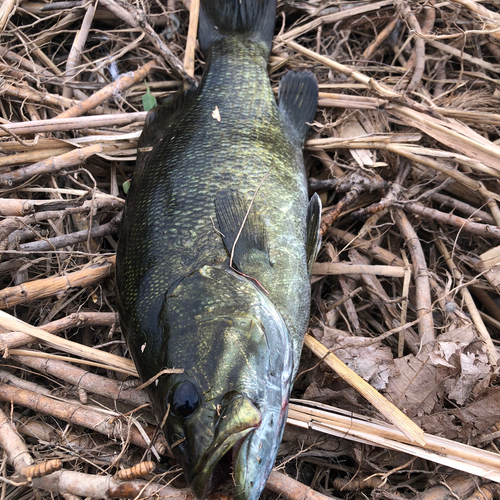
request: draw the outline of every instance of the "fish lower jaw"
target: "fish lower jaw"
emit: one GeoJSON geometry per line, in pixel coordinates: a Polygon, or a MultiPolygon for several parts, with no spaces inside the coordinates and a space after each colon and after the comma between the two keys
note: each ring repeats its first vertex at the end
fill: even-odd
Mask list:
{"type": "Polygon", "coordinates": [[[234,467],[237,461],[238,454],[244,441],[254,429],[248,429],[230,437],[205,461],[201,461],[198,467],[195,467],[195,471],[192,475],[191,488],[198,499],[202,500],[220,488],[227,485],[228,489],[234,487],[234,467]]]}

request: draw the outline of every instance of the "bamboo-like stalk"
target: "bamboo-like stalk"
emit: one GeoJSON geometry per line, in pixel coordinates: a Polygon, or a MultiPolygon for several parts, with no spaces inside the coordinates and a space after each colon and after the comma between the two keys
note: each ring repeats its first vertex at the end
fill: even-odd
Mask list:
{"type": "Polygon", "coordinates": [[[48,345],[58,350],[77,356],[109,365],[110,369],[119,368],[120,370],[133,376],[138,376],[135,367],[132,361],[104,351],[99,351],[75,342],[56,336],[38,328],[30,325],[10,315],[3,311],[0,311],[0,326],[10,331],[20,331],[42,341],[48,345]]]}
{"type": "Polygon", "coordinates": [[[153,69],[157,63],[153,60],[138,68],[132,75],[124,74],[118,80],[108,85],[94,94],[86,100],[79,103],[58,115],[56,119],[74,118],[79,116],[96,107],[104,102],[111,97],[126,90],[135,84],[143,80],[153,69]]]}
{"type": "Polygon", "coordinates": [[[392,212],[395,221],[406,242],[410,253],[412,263],[413,275],[416,288],[416,308],[418,317],[421,321],[419,323],[419,333],[421,345],[422,346],[435,340],[435,335],[429,279],[429,273],[426,262],[424,253],[419,239],[414,229],[409,222],[405,214],[399,208],[392,212]]]}
{"type": "Polygon", "coordinates": [[[80,149],[76,149],[62,154],[58,156],[46,159],[27,167],[20,168],[10,173],[6,173],[0,176],[0,185],[10,186],[15,182],[21,182],[35,175],[41,175],[50,173],[54,173],[65,168],[69,168],[83,164],[89,157],[95,154],[101,153],[104,148],[100,145],[93,145],[80,149]]]}
{"type": "Polygon", "coordinates": [[[188,33],[186,43],[184,63],[184,70],[189,77],[194,78],[195,54],[197,35],[200,4],[200,0],[191,0],[190,4],[188,33]]]}
{"type": "Polygon", "coordinates": [[[114,256],[104,259],[102,264],[95,264],[85,269],[71,273],[65,276],[54,277],[42,279],[8,288],[0,291],[0,308],[7,308],[34,300],[51,296],[73,287],[77,288],[89,285],[100,281],[113,274],[116,257],[114,256]]]}
{"type": "Polygon", "coordinates": [[[334,275],[357,274],[364,274],[385,276],[394,277],[405,277],[405,271],[402,267],[390,266],[368,265],[335,262],[329,263],[315,263],[313,267],[313,275],[334,275]]]}
{"type": "Polygon", "coordinates": [[[9,133],[14,133],[17,135],[40,134],[59,131],[76,130],[86,128],[122,126],[134,123],[143,123],[147,114],[146,112],[137,112],[135,113],[120,113],[107,115],[70,118],[58,118],[20,123],[5,124],[0,127],[0,137],[4,137],[10,135],[9,133]]]}
{"type": "Polygon", "coordinates": [[[289,410],[289,423],[303,428],[310,429],[340,437],[347,437],[352,440],[373,446],[377,446],[406,453],[494,481],[500,482],[500,457],[494,453],[426,433],[422,436],[424,443],[420,447],[410,443],[402,431],[382,421],[360,415],[318,403],[292,399],[289,410]]]}

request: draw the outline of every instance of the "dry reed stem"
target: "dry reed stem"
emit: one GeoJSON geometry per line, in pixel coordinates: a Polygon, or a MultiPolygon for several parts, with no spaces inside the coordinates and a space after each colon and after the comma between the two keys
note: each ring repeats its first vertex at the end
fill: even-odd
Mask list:
{"type": "Polygon", "coordinates": [[[16,182],[20,182],[30,178],[36,175],[53,174],[65,168],[75,167],[84,164],[89,157],[95,154],[101,153],[104,148],[100,145],[93,145],[80,149],[76,149],[55,157],[44,160],[27,167],[20,168],[10,173],[5,173],[0,176],[0,185],[9,186],[16,182]]]}
{"type": "MultiPolygon", "coordinates": [[[[36,161],[37,162],[49,158],[61,155],[70,151],[75,148],[70,146],[62,148],[54,149],[49,149],[30,151],[23,153],[19,153],[8,156],[0,157],[0,167],[15,166],[36,161]]],[[[2,199],[0,202],[3,203],[4,201],[9,202],[9,199],[2,199]]],[[[12,215],[10,214],[1,214],[4,215],[12,215]]]]}
{"type": "Polygon", "coordinates": [[[473,219],[479,219],[486,224],[491,225],[497,225],[494,218],[490,214],[480,209],[478,209],[468,204],[455,199],[455,198],[438,193],[434,193],[431,195],[431,199],[445,206],[450,207],[464,214],[473,219]]]}
{"type": "Polygon", "coordinates": [[[49,77],[54,77],[55,75],[53,72],[41,66],[26,58],[19,55],[14,52],[10,51],[4,47],[0,46],[0,56],[4,57],[9,60],[16,63],[21,67],[37,76],[42,75],[49,77]]]}
{"type": "Polygon", "coordinates": [[[109,235],[118,233],[121,217],[121,213],[120,215],[111,220],[110,222],[91,229],[84,230],[38,241],[21,244],[19,246],[19,250],[23,252],[38,252],[51,250],[87,241],[91,239],[99,238],[109,235]]]}
{"type": "Polygon", "coordinates": [[[169,486],[143,481],[131,481],[123,482],[116,479],[112,476],[93,475],[70,471],[59,471],[43,478],[33,479],[33,487],[59,494],[67,493],[85,498],[121,498],[133,500],[152,498],[151,497],[173,500],[195,500],[193,494],[187,490],[180,490],[169,486]]]}
{"type": "MultiPolygon", "coordinates": [[[[74,313],[66,317],[41,326],[41,329],[50,333],[57,333],[67,329],[75,327],[103,325],[112,326],[118,322],[117,316],[113,313],[83,312],[78,313],[74,313]]],[[[25,333],[19,332],[9,332],[7,333],[0,333],[0,351],[6,358],[8,355],[8,350],[25,345],[33,341],[34,337],[25,333]]]]}
{"type": "Polygon", "coordinates": [[[476,296],[480,304],[485,307],[489,315],[490,315],[498,321],[500,321],[500,310],[497,305],[495,301],[491,298],[490,294],[485,290],[476,286],[470,286],[470,291],[471,289],[473,295],[476,296]]]}
{"type": "Polygon", "coordinates": [[[323,16],[310,22],[296,28],[290,30],[285,34],[280,38],[287,43],[295,38],[308,32],[322,25],[334,23],[344,19],[373,11],[377,11],[380,9],[393,3],[391,0],[383,0],[376,2],[372,2],[366,5],[362,5],[358,7],[351,8],[332,14],[323,16]]]}
{"type": "Polygon", "coordinates": [[[403,212],[399,209],[393,209],[392,214],[395,222],[405,241],[410,253],[416,290],[416,304],[417,316],[420,320],[419,325],[419,334],[421,346],[434,341],[435,337],[434,324],[432,314],[432,306],[429,279],[429,273],[420,241],[414,229],[403,212]]]}
{"type": "Polygon", "coordinates": [[[371,256],[389,266],[396,266],[404,268],[404,263],[402,259],[392,253],[370,241],[367,241],[353,234],[343,230],[331,227],[329,233],[342,239],[347,244],[352,247],[360,249],[367,252],[371,256]]]}
{"type": "Polygon", "coordinates": [[[473,158],[500,172],[500,147],[485,139],[474,132],[471,128],[454,121],[448,123],[442,120],[398,104],[391,104],[388,111],[410,126],[418,129],[432,137],[446,146],[458,151],[465,155],[473,158]]]}
{"type": "MultiPolygon", "coordinates": [[[[84,497],[99,498],[122,498],[134,500],[155,497],[172,500],[194,500],[193,494],[188,490],[182,490],[152,482],[140,481],[121,481],[111,476],[98,476],[69,471],[60,471],[48,476],[33,480],[33,487],[43,489],[57,494],[68,493],[84,497]]],[[[283,496],[289,500],[326,500],[333,497],[324,495],[281,473],[272,471],[266,488],[283,496]]]]}
{"type": "MultiPolygon", "coordinates": [[[[425,68],[425,41],[421,38],[417,36],[414,40],[415,47],[414,47],[412,67],[413,65],[413,73],[412,78],[407,87],[407,92],[412,92],[420,84],[425,68]]],[[[395,0],[395,6],[404,20],[416,34],[420,34],[423,31],[416,17],[405,0],[395,0]]]]}
{"type": "Polygon", "coordinates": [[[428,44],[434,47],[443,53],[447,53],[457,58],[461,61],[465,61],[478,66],[488,71],[496,73],[500,73],[500,66],[492,64],[487,62],[482,59],[471,56],[465,52],[443,43],[436,40],[427,40],[428,44]]]}
{"type": "Polygon", "coordinates": [[[134,376],[138,376],[135,367],[132,361],[128,359],[122,358],[105,351],[99,351],[83,345],[58,337],[26,323],[0,310],[0,326],[11,331],[19,331],[28,334],[37,339],[56,349],[64,352],[109,365],[111,370],[115,369],[134,376]]]}
{"type": "Polygon", "coordinates": [[[44,93],[39,92],[27,86],[22,85],[16,86],[11,83],[4,82],[4,83],[0,85],[0,95],[4,95],[24,100],[35,103],[50,105],[55,106],[58,108],[69,108],[75,105],[75,100],[54,94],[44,93]]]}
{"type": "MultiPolygon", "coordinates": [[[[471,476],[466,476],[462,474],[457,474],[448,478],[439,485],[429,487],[422,493],[415,496],[413,500],[444,500],[450,498],[457,498],[464,499],[473,492],[474,489],[477,485],[477,479],[471,476]]],[[[482,500],[485,500],[483,496],[482,500]]]]}
{"type": "MultiPolygon", "coordinates": [[[[86,200],[83,204],[79,201],[75,200],[74,204],[78,206],[72,206],[58,210],[49,210],[35,213],[36,202],[33,203],[27,200],[21,205],[17,200],[13,203],[9,203],[4,200],[0,201],[0,206],[6,205],[6,211],[11,210],[20,210],[25,213],[35,212],[30,215],[22,217],[8,217],[0,222],[0,242],[6,238],[17,229],[51,219],[59,219],[69,215],[91,212],[101,209],[117,210],[123,207],[123,201],[118,198],[112,197],[99,197],[93,200],[86,200]]],[[[51,208],[51,203],[48,203],[48,207],[51,208]]],[[[89,190],[86,194],[90,194],[89,190]]]]}
{"type": "Polygon", "coordinates": [[[377,50],[386,40],[395,28],[399,20],[398,17],[395,16],[384,28],[370,44],[365,50],[362,55],[362,59],[370,59],[377,50]]]}
{"type": "Polygon", "coordinates": [[[272,471],[266,484],[266,489],[275,493],[286,499],[291,500],[336,500],[336,498],[329,495],[325,495],[313,490],[300,482],[293,479],[286,475],[276,471],[272,471]]]}
{"type": "Polygon", "coordinates": [[[400,94],[394,91],[385,85],[378,82],[374,79],[369,77],[354,69],[345,65],[336,62],[324,56],[322,56],[290,40],[281,39],[294,50],[312,59],[321,63],[325,66],[344,74],[365,85],[374,92],[383,98],[400,100],[401,98],[400,94]]]}
{"type": "Polygon", "coordinates": [[[145,78],[153,69],[155,67],[156,61],[152,60],[139,68],[131,74],[121,75],[119,79],[103,88],[84,101],[76,104],[71,108],[63,112],[56,116],[56,119],[64,119],[77,117],[93,109],[104,102],[108,99],[126,90],[135,84],[145,79],[145,78]]]}
{"type": "Polygon", "coordinates": [[[309,428],[328,434],[370,445],[400,451],[406,453],[494,481],[500,482],[500,456],[496,453],[487,451],[440,437],[422,433],[423,444],[415,446],[403,432],[392,425],[379,420],[311,401],[299,400],[292,400],[290,404],[288,423],[304,428],[309,428]]]}
{"type": "Polygon", "coordinates": [[[114,0],[101,0],[100,4],[110,10],[126,23],[133,27],[139,27],[143,30],[150,41],[158,51],[158,55],[164,58],[165,60],[183,80],[187,76],[184,70],[181,62],[177,57],[170,49],[168,45],[164,43],[163,39],[159,36],[149,23],[143,11],[136,8],[132,3],[119,3],[114,0]]]}
{"type": "Polygon", "coordinates": [[[5,452],[9,461],[18,473],[22,468],[33,464],[33,460],[26,445],[15,429],[12,424],[7,418],[2,410],[0,410],[0,445],[5,452]]]}
{"type": "Polygon", "coordinates": [[[133,112],[131,113],[120,113],[107,115],[97,116],[62,118],[56,118],[48,120],[34,120],[29,122],[6,124],[0,129],[0,137],[8,136],[10,132],[17,135],[36,134],[40,134],[52,132],[101,127],[122,126],[134,123],[144,124],[147,112],[133,112]]]}
{"type": "Polygon", "coordinates": [[[194,78],[195,64],[195,52],[197,40],[198,23],[200,6],[200,0],[191,0],[190,5],[189,25],[186,43],[184,63],[184,70],[189,77],[194,78]]]}
{"type": "Polygon", "coordinates": [[[135,388],[128,382],[122,382],[98,375],[65,362],[52,359],[45,359],[28,356],[18,355],[14,355],[13,359],[41,373],[53,376],[65,382],[73,385],[77,388],[82,388],[86,391],[112,399],[117,400],[137,406],[141,406],[150,403],[148,396],[144,391],[140,391],[135,388]]]}
{"type": "Polygon", "coordinates": [[[400,267],[392,266],[369,265],[334,262],[327,263],[321,262],[323,263],[314,263],[312,275],[344,275],[355,274],[376,275],[394,277],[404,277],[406,271],[400,267]]]}
{"type": "Polygon", "coordinates": [[[0,33],[2,32],[9,19],[13,14],[17,5],[17,0],[5,0],[0,7],[0,33]]]}
{"type": "Polygon", "coordinates": [[[108,258],[102,258],[99,263],[95,263],[84,269],[63,276],[47,278],[25,283],[5,289],[0,291],[0,309],[13,307],[17,305],[48,297],[59,294],[69,289],[90,286],[110,276],[113,276],[116,257],[112,256],[108,258]]]}
{"type": "Polygon", "coordinates": [[[304,340],[304,345],[310,349],[317,356],[331,368],[345,381],[361,394],[366,399],[403,433],[412,442],[417,443],[423,447],[425,444],[424,434],[422,430],[369,384],[346,365],[317,340],[307,333],[304,340]]]}
{"type": "MultiPolygon", "coordinates": [[[[117,415],[110,411],[104,411],[73,403],[61,401],[48,396],[24,389],[9,386],[5,384],[0,384],[0,400],[25,407],[38,412],[58,418],[72,424],[81,426],[103,434],[112,439],[117,439],[124,443],[130,443],[143,448],[148,448],[155,433],[155,428],[143,428],[137,423],[115,420],[117,415]]],[[[161,455],[167,453],[168,446],[160,433],[153,445],[161,455]]]]}
{"type": "Polygon", "coordinates": [[[40,442],[44,442],[62,446],[69,448],[77,448],[81,450],[93,450],[97,443],[106,439],[102,435],[83,433],[84,429],[80,429],[80,434],[66,429],[58,429],[41,420],[30,417],[23,416],[15,411],[12,416],[18,432],[23,435],[35,439],[40,442]]]}
{"type": "Polygon", "coordinates": [[[463,231],[480,236],[500,239],[500,226],[482,224],[450,214],[444,213],[435,209],[429,208],[417,203],[405,202],[402,204],[407,211],[413,214],[433,220],[439,223],[451,225],[463,231]]]}
{"type": "MultiPolygon", "coordinates": [[[[65,76],[70,79],[74,79],[76,72],[76,68],[80,62],[85,44],[87,40],[94,17],[96,9],[96,6],[91,4],[87,6],[84,18],[80,29],[75,36],[73,43],[67,58],[65,76]]],[[[63,87],[63,97],[71,97],[73,90],[68,87],[63,87]]]]}

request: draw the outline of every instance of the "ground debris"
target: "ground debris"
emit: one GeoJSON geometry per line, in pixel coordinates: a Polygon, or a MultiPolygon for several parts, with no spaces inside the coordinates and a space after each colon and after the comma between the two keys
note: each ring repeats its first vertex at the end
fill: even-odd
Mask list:
{"type": "MultiPolygon", "coordinates": [[[[500,332],[500,84],[499,1],[454,0],[439,3],[432,0],[365,1],[287,0],[278,3],[277,30],[268,70],[275,89],[286,70],[312,70],[319,81],[319,107],[305,148],[310,194],[319,193],[324,209],[321,225],[323,243],[313,271],[313,295],[310,324],[287,428],[267,495],[287,494],[290,499],[359,498],[497,498],[500,479],[500,397],[497,381],[500,332]]],[[[0,444],[5,451],[2,495],[48,498],[110,497],[137,498],[155,495],[190,500],[190,495],[161,434],[157,432],[147,396],[140,390],[116,316],[114,266],[118,227],[137,152],[137,141],[146,117],[142,98],[149,92],[158,103],[174,94],[181,85],[191,86],[201,78],[204,62],[189,31],[189,0],[72,2],[3,0],[0,7],[0,350],[5,360],[0,375],[0,444]],[[64,470],[51,470],[60,460],[64,470]]]]}

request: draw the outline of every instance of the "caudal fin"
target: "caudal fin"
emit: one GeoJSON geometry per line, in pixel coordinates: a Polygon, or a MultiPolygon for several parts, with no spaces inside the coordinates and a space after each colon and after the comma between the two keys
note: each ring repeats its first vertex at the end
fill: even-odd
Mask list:
{"type": "Polygon", "coordinates": [[[204,54],[215,41],[236,35],[242,35],[247,38],[263,42],[271,49],[276,13],[276,0],[201,0],[200,5],[199,32],[199,43],[204,54]]]}

